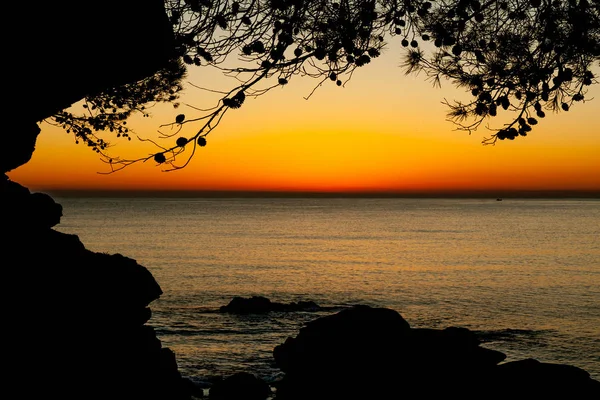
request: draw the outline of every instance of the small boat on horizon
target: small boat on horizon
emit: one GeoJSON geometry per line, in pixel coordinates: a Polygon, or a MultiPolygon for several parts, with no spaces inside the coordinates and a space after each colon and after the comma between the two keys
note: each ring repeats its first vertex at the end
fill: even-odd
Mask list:
{"type": "Polygon", "coordinates": [[[500,198],[497,198],[496,201],[501,201],[504,199],[500,198]]]}

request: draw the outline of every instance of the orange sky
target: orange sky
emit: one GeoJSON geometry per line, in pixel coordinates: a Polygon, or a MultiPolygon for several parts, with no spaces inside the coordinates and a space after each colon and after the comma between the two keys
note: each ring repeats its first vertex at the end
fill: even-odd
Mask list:
{"type": "MultiPolygon", "coordinates": [[[[446,120],[447,107],[441,103],[443,99],[465,98],[465,93],[445,82],[440,90],[419,76],[405,76],[399,67],[400,57],[390,51],[357,72],[344,89],[328,81],[308,100],[304,100],[317,82],[309,78],[295,78],[286,86],[255,99],[249,98],[239,110],[229,110],[219,127],[208,136],[208,146],[199,149],[190,164],[183,170],[165,173],[154,162],[140,163],[113,174],[98,174],[109,170],[86,146],[75,145],[71,135],[44,123],[32,160],[28,164],[8,173],[9,177],[34,191],[77,189],[111,190],[116,189],[298,191],[404,191],[491,190],[499,193],[506,190],[573,190],[600,191],[600,99],[577,105],[568,112],[548,115],[528,136],[500,142],[495,146],[483,146],[480,141],[488,134],[484,128],[472,134],[454,130],[455,126],[446,120]]],[[[190,119],[197,112],[183,106],[176,110],[165,106],[152,111],[152,118],[138,119],[131,124],[139,136],[156,139],[159,125],[172,121],[177,113],[185,113],[190,119]]],[[[130,142],[114,138],[112,152],[124,156],[139,156],[157,151],[134,139],[130,142]]],[[[229,83],[205,69],[194,69],[188,78],[196,84],[222,89],[229,83]]],[[[186,89],[184,101],[201,108],[212,106],[213,96],[191,86],[186,89]]],[[[586,97],[599,97],[600,89],[594,85],[586,97]]],[[[196,130],[197,125],[183,135],[196,130]]]]}

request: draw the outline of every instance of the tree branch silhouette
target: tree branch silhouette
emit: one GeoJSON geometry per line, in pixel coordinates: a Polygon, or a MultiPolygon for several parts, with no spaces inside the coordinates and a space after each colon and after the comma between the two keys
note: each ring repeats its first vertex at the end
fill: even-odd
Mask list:
{"type": "Polygon", "coordinates": [[[525,136],[550,112],[568,111],[576,102],[585,102],[588,87],[599,82],[592,71],[600,58],[600,0],[437,0],[164,0],[176,38],[179,57],[169,68],[133,85],[125,85],[85,99],[84,112],[78,115],[65,111],[54,115],[51,122],[61,126],[95,151],[110,167],[110,173],[136,163],[151,160],[171,171],[188,166],[198,147],[206,145],[206,138],[218,125],[227,111],[241,107],[247,97],[262,96],[274,88],[288,84],[294,76],[316,79],[317,83],[307,98],[328,81],[340,86],[351,79],[354,71],[370,63],[389,43],[404,47],[405,58],[401,68],[408,74],[422,73],[437,86],[443,78],[473,96],[469,102],[443,100],[449,108],[448,117],[461,131],[474,132],[485,122],[505,111],[508,121],[487,129],[493,132],[482,140],[482,144],[494,144],[501,140],[525,136]],[[147,114],[152,103],[167,102],[177,107],[186,69],[207,66],[218,68],[224,75],[236,78],[238,84],[224,90],[204,89],[222,96],[213,107],[206,109],[191,107],[199,115],[189,118],[179,113],[173,122],[162,126],[172,128],[170,133],[159,132],[159,139],[173,139],[185,124],[200,124],[197,133],[190,138],[178,137],[171,145],[161,146],[155,140],[139,138],[157,145],[156,153],[133,159],[123,159],[108,156],[109,143],[98,135],[103,132],[115,132],[117,137],[132,138],[125,122],[134,113],[147,114]],[[177,158],[192,147],[183,164],[177,164],[177,158]]]}

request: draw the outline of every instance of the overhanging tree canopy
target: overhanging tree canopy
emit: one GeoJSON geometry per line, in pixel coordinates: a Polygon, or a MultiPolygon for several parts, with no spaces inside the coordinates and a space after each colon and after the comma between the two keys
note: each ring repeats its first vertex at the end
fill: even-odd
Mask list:
{"type": "Polygon", "coordinates": [[[168,165],[168,170],[182,168],[190,161],[197,147],[206,145],[206,137],[217,125],[227,110],[241,107],[247,97],[259,96],[278,86],[288,84],[294,76],[313,77],[320,84],[326,82],[340,86],[350,79],[354,70],[366,66],[387,46],[403,46],[406,59],[402,67],[406,73],[422,72],[436,84],[444,77],[473,96],[469,102],[448,101],[449,116],[460,128],[470,132],[476,130],[485,120],[505,111],[511,117],[497,126],[491,135],[483,139],[484,144],[525,136],[550,111],[568,111],[575,102],[585,102],[587,87],[597,82],[593,69],[600,59],[600,0],[346,0],[165,0],[166,9],[175,33],[178,58],[166,69],[139,82],[108,90],[96,96],[84,99],[82,114],[67,110],[56,114],[51,119],[98,153],[115,171],[137,162],[153,159],[158,163],[168,165]],[[171,125],[178,129],[185,124],[198,124],[197,133],[191,137],[179,137],[176,129],[164,137],[168,143],[159,145],[156,153],[135,159],[117,159],[108,154],[108,142],[100,136],[108,131],[131,140],[126,121],[135,112],[145,113],[147,104],[155,102],[169,102],[176,106],[186,68],[207,66],[219,67],[225,74],[234,75],[239,83],[221,91],[222,97],[213,108],[191,118],[178,114],[171,125]],[[183,163],[177,158],[185,152],[183,163]]]}

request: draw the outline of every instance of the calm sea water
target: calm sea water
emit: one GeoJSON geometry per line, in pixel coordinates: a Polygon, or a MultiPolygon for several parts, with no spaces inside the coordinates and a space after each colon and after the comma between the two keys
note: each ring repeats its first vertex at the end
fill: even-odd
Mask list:
{"type": "Polygon", "coordinates": [[[290,336],[295,336],[303,323],[330,312],[272,313],[268,315],[236,316],[215,312],[235,296],[262,295],[279,302],[312,300],[322,306],[344,307],[359,303],[396,309],[414,327],[444,328],[450,326],[462,326],[480,333],[484,346],[504,352],[508,361],[532,357],[544,362],[566,363],[583,368],[600,381],[600,200],[352,199],[160,199],[56,198],[63,206],[64,217],[56,230],[77,234],[89,249],[100,252],[119,253],[135,259],[153,273],[165,294],[151,305],[154,314],[150,322],[164,345],[175,351],[182,374],[201,382],[240,371],[251,371],[270,381],[281,375],[273,364],[272,349],[290,336]]]}

